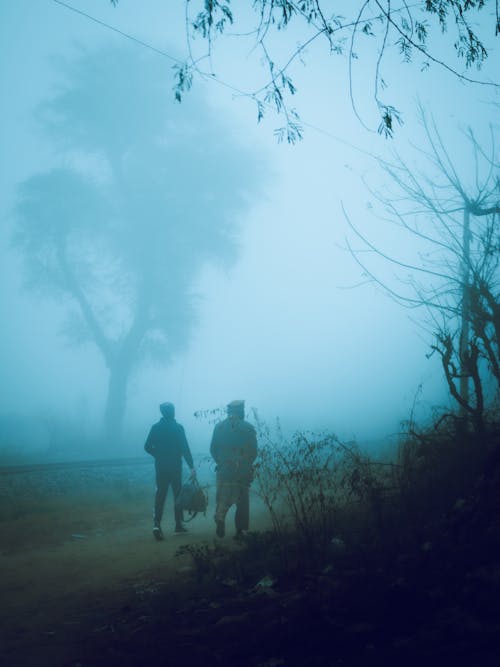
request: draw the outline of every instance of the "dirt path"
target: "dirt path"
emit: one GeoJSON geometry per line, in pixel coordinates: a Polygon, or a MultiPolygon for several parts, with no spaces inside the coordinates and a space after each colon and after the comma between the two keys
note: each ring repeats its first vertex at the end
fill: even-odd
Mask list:
{"type": "MultiPolygon", "coordinates": [[[[110,619],[123,617],[122,608],[139,612],[151,591],[167,589],[175,593],[180,602],[192,589],[192,561],[188,555],[175,556],[180,546],[214,541],[214,487],[208,484],[209,508],[206,516],[198,516],[188,524],[189,533],[179,535],[173,534],[171,497],[167,498],[164,521],[165,540],[157,543],[152,536],[151,508],[153,497],[152,469],[148,466],[105,468],[86,468],[81,466],[70,470],[36,471],[20,475],[4,476],[0,481],[0,664],[12,667],[89,665],[85,649],[106,625],[108,635],[110,619]]],[[[261,528],[263,515],[257,498],[252,495],[252,529],[261,528]]],[[[226,544],[230,549],[234,510],[228,514],[226,544]]]]}
{"type": "Polygon", "coordinates": [[[7,596],[11,610],[17,606],[25,606],[27,602],[34,608],[61,597],[61,593],[68,597],[79,592],[93,590],[97,591],[114,586],[117,581],[125,580],[129,577],[137,579],[143,571],[162,571],[175,565],[174,555],[180,545],[210,538],[212,531],[207,520],[202,519],[203,527],[199,525],[186,535],[166,535],[165,541],[157,543],[153,540],[149,523],[136,527],[117,530],[113,532],[81,539],[76,538],[59,546],[39,548],[4,555],[1,560],[3,577],[2,597],[7,596]]]}
{"type": "MultiPolygon", "coordinates": [[[[78,535],[53,546],[29,545],[4,552],[0,555],[1,583],[0,633],[2,637],[0,662],[11,667],[38,665],[86,665],[82,658],[82,646],[87,636],[105,626],[107,617],[121,607],[161,586],[176,586],[188,581],[192,571],[191,558],[175,556],[180,546],[214,541],[214,527],[212,515],[196,517],[188,526],[189,533],[178,535],[166,528],[164,541],[158,543],[153,539],[150,520],[142,520],[130,526],[78,535]]],[[[231,547],[230,533],[224,543],[231,547]]],[[[228,529],[232,518],[228,517],[228,529]]]]}
{"type": "Polygon", "coordinates": [[[59,645],[80,626],[104,613],[111,599],[118,601],[123,595],[154,585],[155,579],[169,580],[182,566],[174,556],[180,544],[187,544],[210,537],[209,521],[202,518],[189,534],[180,536],[169,535],[165,541],[160,543],[153,541],[149,523],[82,539],[77,538],[54,547],[36,547],[2,555],[0,563],[2,571],[0,625],[4,648],[10,656],[10,665],[30,663],[30,653],[35,658],[38,651],[52,642],[59,645]]]}

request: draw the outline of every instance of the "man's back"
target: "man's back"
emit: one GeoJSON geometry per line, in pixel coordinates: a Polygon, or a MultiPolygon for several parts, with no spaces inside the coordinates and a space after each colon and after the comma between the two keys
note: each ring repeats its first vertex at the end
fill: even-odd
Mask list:
{"type": "Polygon", "coordinates": [[[152,426],[144,447],[145,451],[153,456],[158,464],[162,467],[174,469],[181,468],[182,462],[182,456],[191,459],[190,455],[185,434],[184,429],[175,419],[165,419],[163,416],[159,421],[152,426]]]}
{"type": "Polygon", "coordinates": [[[240,470],[245,472],[249,472],[257,454],[256,434],[253,426],[245,420],[233,417],[229,417],[224,420],[215,426],[210,449],[211,454],[217,465],[219,471],[228,471],[228,472],[240,470]]]}
{"type": "Polygon", "coordinates": [[[215,426],[210,447],[210,452],[217,466],[217,485],[215,518],[216,526],[216,535],[219,539],[225,536],[225,521],[228,510],[233,505],[237,505],[234,517],[236,532],[235,537],[239,539],[243,533],[249,529],[249,511],[250,505],[249,490],[253,477],[253,463],[257,456],[257,443],[256,432],[253,426],[244,420],[244,400],[234,400],[227,405],[227,418],[215,426]]]}

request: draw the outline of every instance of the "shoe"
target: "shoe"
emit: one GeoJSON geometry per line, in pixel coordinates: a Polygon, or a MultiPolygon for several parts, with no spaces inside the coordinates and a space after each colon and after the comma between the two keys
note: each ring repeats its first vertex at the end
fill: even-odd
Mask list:
{"type": "Polygon", "coordinates": [[[188,531],[184,526],[180,525],[175,527],[175,533],[187,533],[188,531]]]}
{"type": "Polygon", "coordinates": [[[155,526],[153,529],[153,534],[154,538],[158,541],[162,541],[164,538],[163,533],[160,527],[159,526],[155,526]]]}
{"type": "Polygon", "coordinates": [[[216,536],[219,538],[223,538],[225,535],[225,525],[223,521],[217,521],[216,524],[216,536]]]}

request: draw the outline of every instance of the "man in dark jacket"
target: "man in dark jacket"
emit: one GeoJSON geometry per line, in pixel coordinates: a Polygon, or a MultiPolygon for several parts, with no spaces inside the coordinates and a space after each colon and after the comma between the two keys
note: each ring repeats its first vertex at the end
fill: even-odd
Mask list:
{"type": "Polygon", "coordinates": [[[163,417],[152,426],[144,446],[145,451],[154,457],[155,461],[156,481],[156,490],[154,510],[154,523],[153,534],[156,540],[163,540],[161,524],[165,502],[169,486],[172,487],[174,499],[175,532],[179,533],[186,532],[186,528],[182,524],[182,510],[175,505],[175,501],[181,489],[182,481],[182,459],[183,457],[191,471],[191,476],[195,477],[193,460],[183,427],[175,419],[175,406],[171,403],[162,403],[159,407],[163,417]]]}
{"type": "Polygon", "coordinates": [[[235,519],[236,537],[240,537],[249,527],[249,489],[253,476],[253,463],[257,455],[257,447],[256,434],[254,427],[244,419],[244,401],[233,401],[227,405],[227,418],[215,426],[210,447],[210,452],[217,466],[217,483],[215,519],[216,523],[216,535],[221,538],[225,536],[225,517],[230,507],[235,504],[236,508],[235,519]]]}

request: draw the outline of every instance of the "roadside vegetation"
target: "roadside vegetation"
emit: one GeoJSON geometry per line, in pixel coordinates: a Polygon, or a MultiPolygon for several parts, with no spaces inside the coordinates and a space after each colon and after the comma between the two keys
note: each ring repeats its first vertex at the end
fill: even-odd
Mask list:
{"type": "MultiPolygon", "coordinates": [[[[185,664],[234,664],[259,667],[339,665],[421,665],[423,661],[486,666],[495,665],[500,629],[500,418],[492,407],[482,433],[464,429],[461,418],[448,415],[421,429],[410,421],[400,441],[383,460],[370,457],[353,442],[344,443],[332,434],[297,433],[290,438],[255,417],[260,447],[253,485],[252,530],[240,542],[227,537],[218,541],[199,524],[171,557],[148,575],[142,570],[139,577],[150,582],[138,592],[136,581],[122,584],[118,598],[110,591],[100,595],[99,615],[80,612],[71,650],[78,648],[81,664],[133,666],[155,660],[162,651],[182,654],[185,664]]],[[[130,469],[115,470],[112,484],[108,473],[102,475],[100,490],[94,474],[92,493],[82,493],[88,478],[76,489],[65,476],[51,480],[51,489],[32,490],[24,500],[14,493],[1,510],[4,544],[19,538],[18,548],[57,543],[63,536],[77,539],[80,533],[90,539],[99,532],[144,523],[144,512],[151,502],[151,488],[139,470],[132,482],[130,469]]],[[[211,497],[206,526],[214,506],[211,497]]]]}
{"type": "Polygon", "coordinates": [[[271,519],[269,530],[249,533],[242,544],[229,545],[217,542],[183,546],[178,556],[190,555],[198,602],[215,629],[209,634],[208,619],[196,628],[197,644],[212,647],[214,654],[246,664],[278,665],[371,664],[421,664],[423,660],[454,660],[456,664],[494,665],[500,621],[500,572],[497,555],[500,547],[500,422],[494,410],[483,433],[465,432],[459,418],[446,417],[421,430],[411,423],[389,460],[377,461],[362,453],[354,443],[343,443],[332,435],[297,434],[288,441],[280,431],[258,422],[260,452],[254,484],[271,519]],[[233,627],[234,639],[225,646],[223,636],[227,625],[233,627]],[[251,632],[252,642],[240,639],[251,632]],[[266,618],[265,627],[258,623],[262,615],[266,618]]]}

